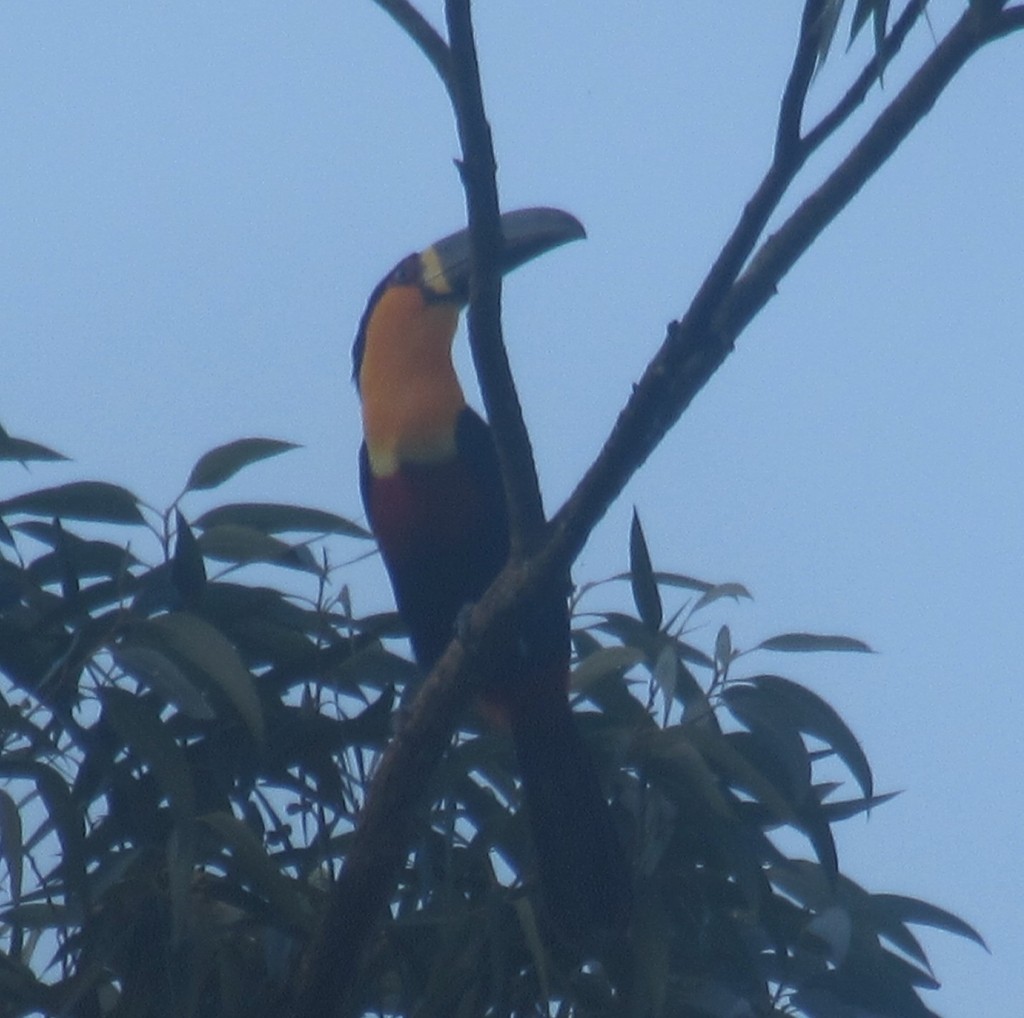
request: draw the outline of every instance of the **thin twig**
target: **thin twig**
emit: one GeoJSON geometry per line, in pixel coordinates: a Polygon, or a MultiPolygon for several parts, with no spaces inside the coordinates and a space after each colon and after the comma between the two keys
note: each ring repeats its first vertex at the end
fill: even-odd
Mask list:
{"type": "Polygon", "coordinates": [[[907,36],[918,20],[925,12],[929,0],[911,0],[894,23],[861,73],[833,109],[822,118],[805,136],[804,143],[811,153],[836,131],[863,102],[871,88],[880,78],[891,61],[899,52],[907,36]]]}

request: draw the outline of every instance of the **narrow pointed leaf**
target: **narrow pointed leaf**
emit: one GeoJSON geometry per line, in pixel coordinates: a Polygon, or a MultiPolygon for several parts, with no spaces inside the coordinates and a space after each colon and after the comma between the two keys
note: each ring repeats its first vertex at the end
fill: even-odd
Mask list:
{"type": "Polygon", "coordinates": [[[0,515],[12,513],[25,513],[48,517],[118,523],[144,523],[136,496],[123,487],[105,482],[93,481],[81,481],[25,493],[0,502],[0,515]]]}
{"type": "Polygon", "coordinates": [[[638,514],[634,509],[630,533],[630,577],[634,600],[641,620],[652,631],[659,631],[663,616],[662,604],[649,553],[638,514]]]}
{"type": "Polygon", "coordinates": [[[174,814],[180,824],[188,824],[195,815],[195,791],[187,759],[184,752],[172,736],[151,702],[114,687],[100,690],[99,696],[105,716],[113,728],[140,759],[150,767],[174,814]]]}
{"type": "Polygon", "coordinates": [[[44,805],[48,819],[44,824],[42,830],[54,829],[60,842],[62,853],[62,871],[72,894],[83,901],[86,897],[84,819],[81,811],[73,801],[67,783],[57,770],[47,764],[7,758],[0,760],[0,778],[23,778],[33,783],[44,805]]]}
{"type": "Polygon", "coordinates": [[[174,551],[171,558],[170,573],[172,583],[186,605],[193,605],[200,599],[206,586],[207,578],[202,551],[196,538],[180,510],[175,510],[176,528],[174,551]]]}
{"type": "Polygon", "coordinates": [[[696,602],[692,610],[695,612],[723,598],[730,598],[737,601],[741,599],[751,599],[750,592],[740,583],[723,583],[711,587],[703,592],[702,596],[696,602]]]}
{"type": "Polygon", "coordinates": [[[969,924],[955,915],[939,907],[916,898],[893,894],[876,894],[871,896],[874,903],[884,908],[886,912],[896,918],[902,923],[912,923],[941,929],[973,941],[986,950],[990,950],[980,933],[969,924]]]}
{"type": "Polygon", "coordinates": [[[126,642],[111,649],[114,661],[124,671],[153,690],[165,703],[177,706],[185,715],[198,720],[212,720],[216,715],[200,691],[173,660],[159,649],[142,643],[126,642]]]}
{"type": "Polygon", "coordinates": [[[368,530],[354,522],[338,515],[324,510],[278,503],[233,503],[211,509],[195,520],[195,526],[203,530],[223,525],[236,525],[252,528],[270,534],[293,532],[320,534],[332,533],[343,536],[369,539],[373,537],[368,530]]]}
{"type": "Polygon", "coordinates": [[[235,708],[254,737],[262,743],[264,736],[264,722],[262,708],[251,673],[246,668],[233,645],[215,628],[203,620],[189,613],[176,611],[145,622],[135,630],[136,639],[144,643],[147,631],[156,635],[158,649],[161,642],[210,678],[235,708]]]}
{"type": "Polygon", "coordinates": [[[820,739],[832,748],[850,770],[865,796],[869,798],[873,795],[873,778],[870,765],[860,743],[837,712],[828,703],[805,687],[788,679],[774,675],[758,675],[748,681],[770,697],[788,717],[791,723],[801,731],[820,739]]]}
{"type": "Polygon", "coordinates": [[[7,885],[9,897],[12,904],[17,905],[21,896],[24,854],[23,831],[20,812],[14,799],[4,791],[0,789],[0,853],[5,863],[8,876],[7,885]]]}
{"type": "Polygon", "coordinates": [[[15,437],[0,429],[0,461],[12,461],[24,464],[30,462],[65,461],[69,458],[45,446],[25,439],[15,437]]]}
{"type": "Polygon", "coordinates": [[[216,487],[250,464],[299,447],[294,443],[268,438],[252,437],[237,440],[215,448],[204,454],[193,467],[186,486],[187,491],[202,490],[216,487]]]}
{"type": "Polygon", "coordinates": [[[752,649],[758,649],[792,653],[825,652],[850,652],[873,653],[871,647],[862,641],[851,637],[839,635],[802,633],[787,633],[765,640],[752,649]]]}
{"type": "Polygon", "coordinates": [[[292,546],[257,529],[241,525],[226,524],[206,529],[198,542],[204,554],[212,559],[240,564],[263,562],[318,574],[322,572],[321,566],[308,548],[303,545],[292,546]]]}
{"type": "Polygon", "coordinates": [[[618,646],[619,647],[603,647],[588,655],[572,673],[571,684],[573,689],[583,691],[592,684],[614,674],[620,674],[644,660],[644,654],[635,648],[618,646]]]}
{"type": "Polygon", "coordinates": [[[201,819],[219,838],[221,843],[227,850],[241,877],[263,896],[290,925],[299,930],[309,929],[313,919],[313,913],[298,881],[287,878],[268,855],[264,846],[245,824],[232,815],[218,812],[206,815],[201,819]]]}

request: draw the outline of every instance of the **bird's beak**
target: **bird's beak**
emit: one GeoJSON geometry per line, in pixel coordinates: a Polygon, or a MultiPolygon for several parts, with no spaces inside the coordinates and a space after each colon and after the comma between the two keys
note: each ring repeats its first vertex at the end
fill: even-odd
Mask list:
{"type": "MultiPolygon", "coordinates": [[[[586,234],[583,225],[572,215],[562,210],[546,207],[532,207],[505,213],[500,219],[504,242],[498,264],[503,275],[537,256],[568,242],[584,238],[586,234]]],[[[469,231],[464,229],[439,240],[421,253],[422,283],[426,291],[436,298],[464,304],[468,301],[472,263],[469,231]]]]}

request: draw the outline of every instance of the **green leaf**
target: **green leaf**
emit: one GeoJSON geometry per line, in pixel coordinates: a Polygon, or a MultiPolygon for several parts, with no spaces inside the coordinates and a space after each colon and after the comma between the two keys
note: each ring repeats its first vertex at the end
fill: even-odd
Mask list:
{"type": "Polygon", "coordinates": [[[159,649],[145,644],[126,641],[110,650],[115,662],[122,670],[153,690],[167,703],[177,706],[186,716],[199,720],[212,720],[216,715],[200,691],[173,660],[159,649]]]}
{"type": "Polygon", "coordinates": [[[123,487],[105,482],[93,481],[81,481],[25,493],[0,502],[0,515],[15,513],[35,514],[40,516],[103,522],[136,524],[144,522],[136,496],[123,487]]]}
{"type": "Polygon", "coordinates": [[[31,441],[12,436],[0,426],[0,461],[13,461],[25,464],[29,462],[67,461],[68,457],[47,447],[31,441]]]}
{"type": "Polygon", "coordinates": [[[30,519],[15,525],[13,529],[55,549],[55,554],[40,556],[30,563],[26,572],[41,586],[62,580],[62,573],[70,567],[81,579],[98,577],[123,578],[129,567],[140,564],[137,558],[125,547],[106,541],[86,540],[60,526],[59,519],[46,522],[30,519]]]}
{"type": "Polygon", "coordinates": [[[201,529],[207,529],[224,525],[236,525],[254,529],[271,534],[293,532],[320,534],[336,534],[341,536],[372,539],[372,534],[365,528],[350,520],[325,510],[279,503],[234,503],[213,508],[195,520],[195,526],[201,529]]]}
{"type": "Polygon", "coordinates": [[[670,643],[666,642],[657,656],[651,675],[656,687],[670,700],[675,697],[679,679],[680,665],[674,646],[670,643]]]}
{"type": "Polygon", "coordinates": [[[572,672],[571,685],[574,690],[585,691],[588,686],[614,675],[619,675],[644,660],[645,656],[642,651],[629,647],[615,646],[601,648],[588,655],[572,672]]]}
{"type": "Polygon", "coordinates": [[[23,832],[20,812],[14,799],[4,791],[0,789],[0,850],[5,861],[8,874],[7,888],[11,903],[17,905],[21,897],[24,855],[23,832]]]}
{"type": "Polygon", "coordinates": [[[186,491],[210,489],[219,485],[250,464],[298,448],[297,444],[280,440],[256,437],[237,440],[217,447],[204,454],[193,467],[186,486],[186,491]]]}
{"type": "Polygon", "coordinates": [[[823,652],[824,651],[873,653],[871,647],[862,641],[848,636],[804,633],[787,633],[765,640],[752,649],[756,649],[793,653],[823,652]]]}
{"type": "Polygon", "coordinates": [[[207,577],[201,549],[197,540],[182,513],[175,509],[176,524],[175,543],[170,566],[171,582],[186,605],[194,605],[200,598],[206,585],[207,577]]]}
{"type": "Polygon", "coordinates": [[[318,575],[322,572],[322,568],[308,548],[302,545],[292,546],[259,530],[246,526],[226,524],[210,528],[204,531],[198,542],[204,554],[210,558],[240,564],[262,562],[300,570],[318,575]]]}
{"type": "Polygon", "coordinates": [[[205,815],[201,821],[220,837],[222,846],[228,850],[232,868],[238,870],[237,875],[264,897],[288,924],[298,930],[310,930],[315,917],[298,881],[287,878],[268,855],[263,845],[246,825],[231,814],[218,812],[205,815]]]}
{"type": "Polygon", "coordinates": [[[695,612],[723,598],[727,597],[737,601],[741,599],[751,599],[751,595],[744,585],[737,583],[723,583],[711,587],[705,591],[695,604],[692,610],[695,612]]]}
{"type": "Polygon", "coordinates": [[[262,708],[252,675],[244,665],[235,648],[220,631],[196,616],[185,612],[174,612],[134,625],[129,635],[132,641],[171,651],[204,674],[219,688],[234,707],[256,740],[262,742],[264,738],[264,722],[262,708]]]}
{"type": "Polygon", "coordinates": [[[870,765],[859,742],[837,712],[824,700],[800,684],[777,675],[759,675],[747,680],[756,688],[767,695],[777,710],[786,716],[790,722],[801,731],[820,739],[832,748],[850,770],[867,798],[873,795],[873,779],[870,765]]]}
{"type": "Polygon", "coordinates": [[[890,6],[890,0],[858,0],[851,24],[850,37],[850,43],[854,41],[870,15],[873,19],[874,39],[876,51],[880,48],[885,37],[890,6]]]}
{"type": "Polygon", "coordinates": [[[722,625],[718,631],[715,644],[715,662],[716,668],[720,673],[725,674],[733,658],[733,653],[730,630],[727,625],[722,625]]]}
{"type": "Polygon", "coordinates": [[[818,33],[818,51],[816,64],[818,68],[825,62],[832,44],[845,0],[824,0],[818,15],[818,22],[815,28],[818,33]]]}
{"type": "Polygon", "coordinates": [[[630,580],[635,604],[641,620],[648,629],[655,632],[659,630],[662,622],[663,614],[662,604],[649,553],[638,514],[634,508],[630,533],[630,580]]]}
{"type": "Polygon", "coordinates": [[[48,819],[39,830],[54,829],[60,842],[62,853],[61,871],[69,893],[80,900],[86,900],[84,820],[81,810],[73,800],[66,781],[58,771],[47,764],[26,760],[14,760],[9,755],[6,759],[0,758],[0,777],[25,779],[33,783],[45,807],[48,819]]]}
{"type": "Polygon", "coordinates": [[[874,904],[882,909],[884,913],[901,923],[910,923],[938,928],[973,941],[988,952],[989,948],[980,933],[966,922],[955,915],[939,907],[916,898],[893,894],[873,894],[871,897],[874,904]]]}
{"type": "Polygon", "coordinates": [[[188,825],[195,815],[195,791],[187,758],[152,703],[114,686],[99,690],[99,698],[105,716],[113,728],[140,759],[150,767],[179,824],[188,825]]]}

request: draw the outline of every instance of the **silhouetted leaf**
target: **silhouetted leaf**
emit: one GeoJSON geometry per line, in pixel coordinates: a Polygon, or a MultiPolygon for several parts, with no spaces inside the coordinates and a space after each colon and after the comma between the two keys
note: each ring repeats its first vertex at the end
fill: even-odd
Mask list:
{"type": "Polygon", "coordinates": [[[141,761],[149,765],[178,822],[185,825],[191,822],[195,812],[195,792],[186,756],[160,718],[158,710],[149,701],[113,687],[100,689],[99,697],[105,715],[113,728],[141,761]]]}
{"type": "Polygon", "coordinates": [[[99,577],[124,578],[130,567],[139,565],[139,561],[128,548],[108,541],[84,539],[63,527],[58,520],[52,521],[27,520],[16,525],[13,529],[55,549],[55,553],[41,555],[30,563],[27,571],[38,584],[43,585],[60,581],[62,570],[70,566],[80,579],[99,577]]]}
{"type": "Polygon", "coordinates": [[[585,691],[589,685],[613,675],[621,674],[644,660],[644,654],[635,648],[616,646],[614,647],[602,647],[589,655],[572,671],[571,684],[575,690],[585,691]]]}
{"type": "Polygon", "coordinates": [[[136,524],[144,522],[135,496],[123,487],[105,482],[93,481],[81,481],[25,493],[0,502],[0,515],[15,513],[26,513],[40,516],[103,522],[136,524]]]}
{"type": "Polygon", "coordinates": [[[62,875],[69,891],[80,901],[87,899],[85,873],[84,834],[84,819],[80,810],[72,800],[67,783],[57,770],[47,764],[30,760],[16,760],[10,756],[0,759],[0,777],[25,779],[33,784],[45,807],[47,818],[41,830],[52,829],[56,834],[62,850],[62,875]]]}
{"type": "Polygon", "coordinates": [[[891,800],[901,793],[891,792],[868,797],[830,802],[825,800],[822,804],[822,811],[830,823],[836,823],[862,813],[865,813],[891,800]]]}
{"type": "Polygon", "coordinates": [[[854,638],[840,635],[827,635],[804,633],[789,633],[773,637],[761,642],[754,649],[793,653],[830,651],[837,652],[858,652],[873,653],[872,649],[864,642],[854,638]]]}
{"type": "Polygon", "coordinates": [[[207,576],[200,546],[182,513],[176,509],[175,514],[176,521],[175,542],[170,567],[171,580],[186,606],[192,606],[200,599],[206,585],[207,576]]]}
{"type": "Polygon", "coordinates": [[[885,36],[890,5],[890,0],[858,0],[851,22],[850,39],[851,43],[857,37],[870,15],[873,19],[874,39],[876,51],[880,48],[885,36]]]}
{"type": "Polygon", "coordinates": [[[185,491],[201,490],[216,487],[250,464],[300,447],[294,443],[268,438],[253,437],[240,439],[217,447],[204,454],[195,464],[189,476],[185,491]]]}
{"type": "Polygon", "coordinates": [[[152,645],[158,649],[169,649],[205,674],[222,692],[238,712],[255,739],[262,742],[264,737],[264,725],[262,709],[252,676],[239,657],[235,648],[217,629],[194,615],[183,612],[174,612],[140,623],[132,629],[130,635],[133,642],[152,645]]]}
{"type": "Polygon", "coordinates": [[[769,699],[763,702],[763,710],[771,710],[776,703],[777,710],[782,713],[801,731],[820,739],[832,748],[848,767],[867,798],[873,794],[873,778],[869,763],[859,742],[836,711],[824,699],[797,683],[776,675],[759,675],[747,680],[754,686],[768,695],[769,699]]]}
{"type": "Polygon", "coordinates": [[[704,591],[693,607],[693,611],[695,612],[723,598],[729,598],[733,600],[748,599],[752,598],[749,592],[742,584],[734,583],[725,583],[716,585],[704,591]]]}
{"type": "Polygon", "coordinates": [[[986,950],[989,950],[985,940],[973,927],[952,913],[916,898],[893,894],[872,894],[872,899],[876,907],[884,914],[901,923],[910,923],[938,928],[971,940],[986,950]]]}
{"type": "Polygon", "coordinates": [[[202,694],[173,660],[159,649],[145,644],[127,641],[110,649],[114,661],[126,672],[159,694],[164,702],[175,705],[187,716],[200,720],[212,720],[216,715],[202,694]]]}
{"type": "Polygon", "coordinates": [[[370,532],[353,521],[324,510],[278,503],[235,503],[216,507],[203,514],[194,522],[201,530],[226,525],[242,526],[270,533],[298,532],[318,534],[336,534],[348,537],[372,539],[370,532]]]}
{"type": "Polygon", "coordinates": [[[322,568],[308,548],[302,545],[292,546],[259,530],[239,525],[227,524],[209,528],[204,531],[198,543],[204,554],[213,559],[241,564],[261,562],[293,568],[316,574],[322,573],[322,568]]]}
{"type": "Polygon", "coordinates": [[[245,824],[232,815],[224,813],[211,813],[201,819],[220,838],[220,843],[228,850],[230,862],[225,862],[270,903],[280,916],[296,931],[310,930],[314,915],[299,883],[285,876],[268,855],[265,848],[245,824]]]}
{"type": "Polygon", "coordinates": [[[639,517],[634,508],[630,533],[630,580],[634,599],[640,618],[646,627],[652,631],[659,631],[662,621],[663,613],[661,599],[639,517]]]}
{"type": "Polygon", "coordinates": [[[17,905],[21,898],[24,854],[23,833],[20,811],[14,799],[0,788],[0,851],[5,862],[8,874],[7,886],[11,903],[17,905]]]}
{"type": "Polygon", "coordinates": [[[47,447],[28,440],[12,436],[0,426],[0,461],[15,461],[24,464],[29,462],[60,461],[65,461],[69,458],[47,447]]]}

